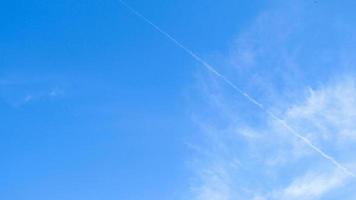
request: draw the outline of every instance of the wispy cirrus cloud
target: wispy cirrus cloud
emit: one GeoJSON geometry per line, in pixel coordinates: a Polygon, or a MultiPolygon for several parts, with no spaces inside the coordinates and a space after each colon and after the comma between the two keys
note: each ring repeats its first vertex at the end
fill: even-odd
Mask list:
{"type": "MultiPolygon", "coordinates": [[[[339,29],[339,21],[343,19],[338,13],[330,12],[330,23],[322,23],[323,15],[332,5],[324,4],[318,7],[313,4],[293,0],[293,4],[282,4],[261,14],[246,31],[240,34],[226,60],[220,62],[225,68],[221,69],[231,80],[265,105],[266,109],[274,113],[299,133],[351,171],[356,172],[354,156],[356,152],[355,141],[356,86],[354,77],[356,66],[350,52],[355,52],[355,48],[345,44],[348,39],[339,37],[340,32],[356,32],[351,28],[339,29]],[[330,41],[328,36],[335,36],[338,40],[330,41]],[[319,36],[323,32],[327,32],[324,36],[319,36]]],[[[352,199],[356,194],[352,189],[355,185],[355,181],[324,159],[272,117],[262,113],[243,98],[236,95],[213,77],[207,76],[200,81],[202,97],[206,103],[200,111],[196,111],[195,120],[202,134],[194,143],[205,154],[195,153],[192,169],[196,172],[196,180],[192,184],[192,199],[208,198],[217,200],[238,199],[262,200],[267,199],[352,199]]],[[[343,27],[350,27],[353,22],[344,20],[343,27]]]]}
{"type": "Polygon", "coordinates": [[[0,98],[5,102],[10,105],[14,107],[21,107],[27,104],[41,100],[46,100],[63,96],[65,93],[63,89],[45,81],[31,81],[21,80],[21,81],[10,79],[0,79],[0,98]]]}
{"type": "MultiPolygon", "coordinates": [[[[195,165],[199,179],[192,188],[196,195],[194,199],[200,199],[210,197],[215,200],[240,198],[251,199],[319,199],[328,194],[337,195],[338,189],[345,190],[355,187],[355,181],[340,170],[327,162],[301,141],[294,137],[282,126],[272,119],[265,117],[262,127],[255,127],[239,120],[239,113],[231,109],[231,113],[225,116],[224,125],[215,125],[200,123],[205,143],[201,143],[199,147],[210,153],[202,155],[197,154],[195,158],[199,164],[195,165]]],[[[352,171],[356,170],[356,159],[352,155],[356,154],[355,141],[352,134],[354,129],[352,122],[353,115],[356,111],[356,93],[355,86],[351,80],[347,81],[334,82],[317,89],[305,96],[303,101],[295,104],[290,104],[287,109],[281,112],[284,120],[286,121],[320,147],[331,154],[352,171]]],[[[216,106],[220,107],[224,100],[218,97],[216,106]]],[[[350,198],[356,194],[352,191],[350,198]]],[[[224,108],[223,113],[228,112],[224,108]]]]}
{"type": "Polygon", "coordinates": [[[308,173],[300,177],[295,180],[289,185],[287,187],[275,192],[272,198],[275,199],[288,199],[292,200],[297,199],[306,199],[304,200],[313,199],[319,199],[326,194],[341,187],[347,183],[347,176],[339,172],[334,172],[321,174],[316,172],[308,173]]]}

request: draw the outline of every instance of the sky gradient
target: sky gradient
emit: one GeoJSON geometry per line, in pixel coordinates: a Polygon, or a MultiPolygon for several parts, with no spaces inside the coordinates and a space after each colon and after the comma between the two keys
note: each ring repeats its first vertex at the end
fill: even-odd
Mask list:
{"type": "Polygon", "coordinates": [[[0,137],[0,198],[11,200],[101,199],[150,200],[164,199],[179,200],[226,200],[339,199],[355,199],[356,179],[336,165],[344,167],[351,173],[356,173],[356,74],[356,15],[354,11],[356,4],[352,1],[265,1],[201,1],[169,1],[159,0],[151,1],[135,0],[126,2],[214,68],[225,77],[210,72],[204,65],[117,1],[62,1],[18,0],[1,3],[0,60],[0,110],[1,114],[0,137]],[[290,128],[309,141],[312,145],[291,132],[290,128]],[[234,86],[250,95],[244,97],[234,86]],[[254,102],[264,105],[262,111],[254,102]]]}

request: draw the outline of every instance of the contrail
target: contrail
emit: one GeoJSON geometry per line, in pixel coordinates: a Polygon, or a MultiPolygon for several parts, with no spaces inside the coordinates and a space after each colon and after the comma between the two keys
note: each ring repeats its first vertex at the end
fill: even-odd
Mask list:
{"type": "Polygon", "coordinates": [[[120,3],[130,11],[138,17],[150,25],[160,33],[171,41],[188,54],[194,59],[205,67],[209,71],[218,77],[222,80],[228,85],[243,96],[250,102],[255,105],[259,108],[265,113],[269,116],[277,121],[284,127],[288,130],[295,136],[301,140],[312,149],[319,154],[324,158],[329,161],[335,166],[346,174],[356,179],[356,174],[355,174],[341,164],[335,159],[331,156],[326,153],[315,145],[307,138],[303,136],[295,129],[290,126],[287,122],[268,110],[258,101],[229,80],[229,79],[217,71],[213,66],[208,63],[202,58],[195,53],[172,36],[164,30],[162,29],[146,17],[122,0],[118,0],[119,4],[120,3]]]}

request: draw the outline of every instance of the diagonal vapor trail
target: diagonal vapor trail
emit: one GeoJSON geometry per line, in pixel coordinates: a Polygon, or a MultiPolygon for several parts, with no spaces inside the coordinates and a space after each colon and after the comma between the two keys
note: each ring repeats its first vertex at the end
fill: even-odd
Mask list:
{"type": "Polygon", "coordinates": [[[307,138],[300,134],[297,130],[290,126],[287,122],[268,110],[258,101],[240,88],[232,82],[225,76],[218,72],[213,66],[208,63],[202,58],[168,33],[164,30],[158,26],[145,16],[143,15],[128,4],[122,0],[117,1],[142,20],[150,25],[161,34],[167,38],[177,46],[183,50],[188,54],[194,59],[205,67],[210,72],[218,77],[231,87],[237,92],[243,96],[251,103],[257,106],[261,110],[269,116],[278,122],[284,127],[291,133],[302,141],[321,156],[330,162],[339,169],[343,171],[347,175],[351,177],[356,178],[356,174],[355,174],[345,167],[334,158],[326,153],[315,145],[307,138]]]}

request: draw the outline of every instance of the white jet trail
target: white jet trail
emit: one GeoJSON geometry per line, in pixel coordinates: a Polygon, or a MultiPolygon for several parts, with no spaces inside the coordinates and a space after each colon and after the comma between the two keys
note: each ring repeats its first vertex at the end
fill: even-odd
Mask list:
{"type": "Polygon", "coordinates": [[[346,174],[356,179],[356,174],[355,174],[341,164],[332,157],[316,146],[307,138],[301,135],[298,131],[293,128],[284,120],[280,118],[273,113],[269,111],[260,103],[233,83],[226,77],[220,73],[211,65],[195,53],[173,37],[150,20],[125,2],[121,0],[117,0],[120,3],[134,14],[157,30],[157,31],[170,40],[187,53],[198,62],[204,66],[208,70],[224,81],[224,82],[230,86],[236,91],[246,98],[250,102],[258,107],[269,116],[277,121],[284,127],[288,130],[295,136],[303,141],[307,145],[312,149],[318,153],[324,158],[329,161],[335,166],[346,174]]]}

